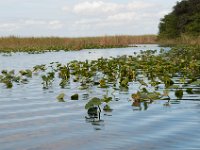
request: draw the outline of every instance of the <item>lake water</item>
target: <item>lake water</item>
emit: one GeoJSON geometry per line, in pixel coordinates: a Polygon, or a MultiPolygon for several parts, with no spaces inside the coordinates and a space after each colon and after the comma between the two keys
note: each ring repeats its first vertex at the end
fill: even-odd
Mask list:
{"type": "MultiPolygon", "coordinates": [[[[106,93],[105,89],[94,88],[89,90],[78,90],[76,83],[71,83],[70,87],[66,89],[62,89],[58,86],[52,86],[52,88],[45,90],[42,88],[40,76],[31,78],[28,84],[14,85],[13,89],[7,89],[0,83],[0,150],[89,150],[87,149],[96,150],[102,149],[114,150],[118,149],[131,150],[161,150],[183,150],[200,149],[200,90],[197,88],[194,94],[189,95],[184,92],[183,100],[178,101],[174,96],[173,92],[169,93],[172,99],[169,103],[166,101],[155,101],[151,104],[141,104],[140,109],[136,107],[131,106],[132,102],[130,101],[131,94],[135,92],[139,85],[134,84],[130,84],[129,91],[114,91],[115,99],[110,104],[113,112],[102,112],[100,121],[94,122],[84,119],[88,112],[83,108],[90,97],[99,97],[106,93]],[[56,97],[61,92],[65,93],[67,102],[63,103],[57,102],[56,97]],[[75,93],[79,93],[80,97],[80,101],[71,101],[70,96],[75,93]]],[[[156,49],[161,49],[156,45],[139,45],[139,47],[135,47],[112,49],[101,49],[64,52],[51,52],[40,54],[36,54],[16,53],[11,56],[4,56],[0,53],[0,70],[5,69],[13,69],[17,70],[24,69],[31,69],[34,65],[47,64],[58,61],[64,63],[74,60],[91,60],[103,57],[109,58],[111,56],[130,55],[141,50],[156,49]]],[[[56,80],[54,85],[58,85],[59,81],[56,80]]]]}

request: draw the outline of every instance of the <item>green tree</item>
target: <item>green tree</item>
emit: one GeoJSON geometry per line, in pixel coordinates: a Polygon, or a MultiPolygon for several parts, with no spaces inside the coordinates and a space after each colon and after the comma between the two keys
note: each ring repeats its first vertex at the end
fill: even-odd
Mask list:
{"type": "Polygon", "coordinates": [[[177,4],[173,7],[173,11],[167,15],[162,18],[160,23],[159,26],[159,37],[162,38],[175,38],[179,37],[184,34],[184,35],[195,36],[199,36],[200,34],[200,0],[182,0],[181,2],[177,2],[177,4]]]}

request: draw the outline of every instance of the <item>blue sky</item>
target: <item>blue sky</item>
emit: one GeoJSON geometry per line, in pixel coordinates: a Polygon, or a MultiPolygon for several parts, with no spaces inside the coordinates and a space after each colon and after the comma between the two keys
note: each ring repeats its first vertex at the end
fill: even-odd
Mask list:
{"type": "Polygon", "coordinates": [[[158,27],[159,21],[163,16],[171,11],[173,6],[176,4],[177,0],[107,0],[0,0],[0,36],[8,36],[12,35],[21,36],[60,36],[71,37],[90,36],[113,35],[128,35],[155,34],[158,32],[158,27]]]}

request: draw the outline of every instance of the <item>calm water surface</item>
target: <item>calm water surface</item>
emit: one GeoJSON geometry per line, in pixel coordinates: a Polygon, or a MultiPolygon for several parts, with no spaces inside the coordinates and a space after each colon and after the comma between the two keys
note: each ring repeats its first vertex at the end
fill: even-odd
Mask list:
{"type": "MultiPolygon", "coordinates": [[[[131,106],[130,97],[138,88],[138,84],[130,84],[130,90],[125,92],[119,91],[114,92],[115,98],[110,105],[113,110],[111,113],[101,112],[101,120],[98,122],[92,122],[85,119],[87,112],[84,107],[88,99],[95,96],[100,97],[107,92],[103,89],[94,88],[89,90],[77,90],[77,84],[72,83],[68,89],[60,89],[58,85],[59,81],[55,80],[55,86],[47,90],[42,89],[40,76],[30,79],[29,84],[18,85],[14,85],[13,89],[7,89],[0,83],[0,150],[89,150],[87,149],[96,150],[102,149],[114,150],[118,149],[131,150],[161,150],[181,150],[200,149],[200,99],[198,87],[193,95],[184,94],[183,100],[179,101],[175,99],[173,92],[170,93],[173,100],[168,103],[165,101],[156,101],[151,104],[141,104],[140,108],[131,106]],[[66,93],[66,103],[58,103],[56,99],[57,95],[62,92],[66,93]],[[80,97],[80,101],[70,101],[70,96],[75,93],[79,93],[80,97]]],[[[104,49],[100,50],[86,50],[74,52],[53,52],[41,54],[34,54],[16,53],[8,57],[0,55],[0,70],[5,69],[14,69],[18,70],[32,67],[39,64],[47,64],[58,61],[64,63],[74,60],[96,59],[100,57],[106,57],[124,55],[130,55],[141,50],[154,49],[161,49],[156,45],[140,45],[140,47],[135,48],[104,49]]]]}

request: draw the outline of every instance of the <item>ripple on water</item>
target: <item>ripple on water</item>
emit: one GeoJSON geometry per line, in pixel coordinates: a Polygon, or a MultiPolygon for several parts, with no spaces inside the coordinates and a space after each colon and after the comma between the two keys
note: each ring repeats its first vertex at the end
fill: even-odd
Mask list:
{"type": "MultiPolygon", "coordinates": [[[[119,149],[134,150],[149,149],[158,150],[162,149],[166,150],[181,149],[200,149],[200,110],[200,97],[198,91],[191,95],[184,95],[183,100],[179,101],[172,95],[173,99],[171,102],[163,101],[155,101],[154,103],[146,105],[141,105],[141,108],[131,106],[129,99],[132,92],[136,90],[135,85],[131,85],[131,93],[117,91],[114,93],[116,98],[110,105],[113,111],[108,113],[102,112],[100,122],[85,121],[86,111],[84,107],[87,100],[94,96],[100,96],[106,94],[105,90],[99,90],[95,92],[80,91],[73,87],[69,89],[61,89],[57,87],[43,91],[40,78],[30,79],[29,85],[20,85],[16,86],[12,89],[5,89],[0,84],[0,140],[1,150],[13,149],[36,150],[70,150],[107,149],[114,150],[119,149]],[[57,103],[56,96],[62,92],[66,93],[66,103],[57,103]],[[80,101],[70,101],[70,96],[75,93],[80,93],[80,101]]],[[[114,49],[115,53],[111,50],[96,50],[92,53],[87,52],[92,50],[86,50],[79,52],[62,52],[28,55],[23,53],[19,54],[14,54],[10,57],[6,57],[0,56],[1,69],[21,69],[30,68],[37,64],[47,64],[53,61],[58,61],[63,63],[75,60],[96,59],[100,57],[109,57],[115,55],[131,54],[135,51],[139,51],[145,47],[134,48],[114,49]]],[[[144,49],[159,49],[158,45],[150,45],[144,49]]]]}

